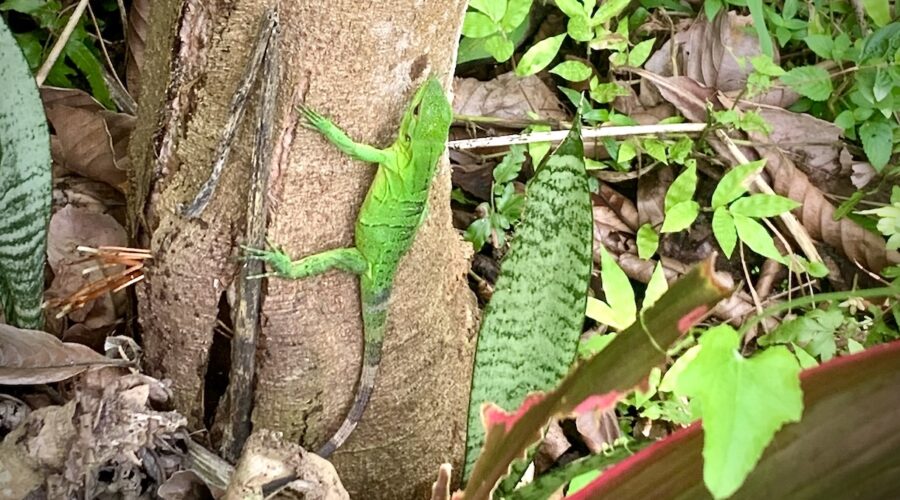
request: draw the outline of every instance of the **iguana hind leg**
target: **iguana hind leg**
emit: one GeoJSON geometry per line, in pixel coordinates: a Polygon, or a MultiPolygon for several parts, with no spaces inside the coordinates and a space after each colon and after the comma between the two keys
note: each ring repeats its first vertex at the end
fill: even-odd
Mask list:
{"type": "Polygon", "coordinates": [[[275,247],[265,250],[248,247],[242,247],[246,253],[244,258],[249,259],[264,260],[274,271],[256,276],[252,278],[269,277],[279,277],[289,279],[298,279],[317,275],[333,269],[337,269],[356,274],[363,274],[368,271],[368,263],[356,247],[334,249],[311,255],[295,261],[282,249],[275,247]]]}

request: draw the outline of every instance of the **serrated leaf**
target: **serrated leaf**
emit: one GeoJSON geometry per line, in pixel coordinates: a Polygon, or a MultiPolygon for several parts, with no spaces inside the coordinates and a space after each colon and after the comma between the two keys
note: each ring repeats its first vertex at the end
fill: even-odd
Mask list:
{"type": "Polygon", "coordinates": [[[692,200],[681,202],[676,204],[666,211],[665,219],[660,232],[667,233],[677,232],[688,228],[696,219],[699,213],[699,204],[692,200]]]}
{"type": "Polygon", "coordinates": [[[792,69],[780,77],[782,82],[800,94],[815,101],[826,101],[833,94],[833,87],[829,73],[823,68],[816,66],[800,66],[792,69]]]}
{"type": "Polygon", "coordinates": [[[659,243],[659,236],[649,223],[645,223],[638,229],[636,237],[639,258],[647,260],[654,255],[657,251],[659,243]]]}
{"type": "Polygon", "coordinates": [[[727,324],[707,330],[700,339],[700,352],[678,378],[676,393],[697,400],[704,432],[703,455],[704,459],[703,476],[707,487],[715,498],[725,498],[736,491],[757,462],[776,431],[786,423],[800,421],[803,409],[803,398],[799,378],[800,367],[792,354],[784,347],[772,347],[749,359],[743,359],[738,351],[740,340],[736,331],[727,324]]]}
{"type": "Polygon", "coordinates": [[[763,194],[755,194],[748,197],[742,197],[730,205],[729,211],[733,214],[759,218],[762,217],[773,217],[789,211],[802,205],[801,204],[789,198],[777,195],[763,194]]]}
{"type": "Polygon", "coordinates": [[[876,171],[880,172],[888,162],[890,158],[892,146],[892,128],[887,122],[879,120],[868,120],[859,127],[859,136],[863,144],[863,148],[872,166],[876,171]]]}
{"type": "Polygon", "coordinates": [[[576,82],[587,80],[592,74],[591,68],[579,61],[572,60],[561,63],[550,70],[550,73],[556,74],[569,81],[576,82]]]}
{"type": "Polygon", "coordinates": [[[486,15],[480,12],[474,12],[470,11],[465,14],[462,30],[463,35],[470,38],[483,38],[498,32],[498,25],[486,15]]]}
{"type": "Polygon", "coordinates": [[[736,166],[726,173],[719,182],[713,194],[711,202],[713,210],[726,205],[743,195],[747,191],[749,183],[752,177],[764,168],[766,160],[762,159],[752,162],[736,166]]]}
{"type": "Polygon", "coordinates": [[[499,184],[507,183],[517,178],[525,159],[525,145],[518,144],[511,145],[509,150],[502,160],[493,170],[493,177],[495,182],[499,184]]]}
{"type": "Polygon", "coordinates": [[[661,262],[657,262],[647,286],[641,308],[642,311],[648,310],[668,289],[668,285],[661,262]]]}
{"type": "Polygon", "coordinates": [[[751,218],[742,215],[732,214],[737,234],[741,241],[747,245],[752,250],[758,254],[780,262],[784,260],[774,244],[772,237],[760,223],[751,218]]]}
{"type": "Polygon", "coordinates": [[[632,67],[640,67],[649,58],[655,42],[655,37],[643,41],[634,46],[629,52],[627,58],[627,64],[632,67]]]}
{"type": "Polygon", "coordinates": [[[843,313],[837,308],[827,310],[815,309],[801,316],[783,323],[770,333],[758,338],[759,345],[764,346],[794,343],[813,356],[818,356],[824,361],[831,359],[837,351],[834,333],[843,322],[843,313]]]}
{"type": "Polygon", "coordinates": [[[695,163],[686,167],[672,183],[666,193],[664,201],[665,212],[667,212],[675,205],[692,199],[696,188],[697,181],[696,168],[695,163]]]}
{"type": "Polygon", "coordinates": [[[601,104],[612,102],[616,97],[629,95],[627,89],[616,83],[610,83],[599,83],[591,85],[590,94],[591,98],[601,104]]]}
{"type": "Polygon", "coordinates": [[[809,49],[813,51],[818,56],[823,59],[830,59],[832,56],[832,51],[834,46],[834,42],[831,36],[823,34],[812,34],[805,37],[804,41],[809,49]]]}
{"type": "Polygon", "coordinates": [[[715,237],[723,251],[724,255],[730,259],[737,242],[737,235],[734,220],[726,207],[719,207],[714,212],[712,220],[712,229],[715,237]]]}
{"type": "Polygon", "coordinates": [[[522,57],[516,69],[517,76],[526,76],[534,74],[545,68],[556,56],[566,36],[564,33],[556,36],[547,38],[533,45],[522,57]]]}

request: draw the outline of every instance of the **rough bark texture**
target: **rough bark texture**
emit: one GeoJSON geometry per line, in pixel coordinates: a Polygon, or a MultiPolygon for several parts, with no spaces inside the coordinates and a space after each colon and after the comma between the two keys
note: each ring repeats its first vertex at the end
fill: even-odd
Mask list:
{"type": "MultiPolygon", "coordinates": [[[[139,293],[139,314],[146,351],[145,363],[152,374],[173,379],[176,404],[197,428],[202,425],[204,384],[208,354],[221,300],[236,272],[236,247],[243,230],[252,129],[244,125],[212,202],[199,220],[189,222],[176,213],[178,204],[191,200],[210,169],[215,143],[225,120],[228,103],[252,46],[264,3],[259,1],[182,3],[174,0],[154,1],[140,106],[140,123],[132,144],[133,163],[131,211],[133,228],[144,228],[156,261],[139,293]]],[[[302,102],[331,118],[357,140],[384,147],[393,140],[403,108],[426,71],[437,73],[448,88],[465,1],[411,0],[362,3],[343,0],[330,2],[281,2],[281,89],[270,192],[271,206],[269,236],[297,257],[352,244],[353,224],[374,168],[348,159],[311,132],[297,126],[296,104],[302,102]]],[[[466,414],[477,311],[465,279],[468,251],[451,225],[449,167],[444,160],[433,188],[429,215],[396,279],[381,370],[371,404],[355,434],[333,458],[344,484],[354,498],[423,498],[443,461],[459,464],[463,452],[466,414]]],[[[270,280],[264,307],[254,425],[277,430],[309,447],[321,445],[339,425],[350,404],[361,360],[362,330],[356,277],[335,273],[296,282],[270,280]]]]}

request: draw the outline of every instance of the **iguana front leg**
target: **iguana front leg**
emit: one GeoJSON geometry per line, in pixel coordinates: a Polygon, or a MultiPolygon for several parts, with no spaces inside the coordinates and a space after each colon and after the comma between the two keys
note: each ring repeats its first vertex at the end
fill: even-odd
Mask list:
{"type": "Polygon", "coordinates": [[[298,108],[304,116],[306,126],[317,131],[344,153],[353,159],[369,163],[384,164],[389,162],[390,152],[373,147],[369,145],[355,142],[341,129],[328,119],[301,104],[298,108]]]}
{"type": "Polygon", "coordinates": [[[241,247],[247,252],[246,259],[264,260],[274,271],[256,276],[252,278],[271,277],[279,277],[289,279],[299,279],[317,275],[333,269],[337,269],[359,275],[364,274],[368,269],[368,263],[361,253],[354,247],[334,249],[315,254],[293,261],[281,248],[273,247],[269,250],[264,250],[247,247],[241,247]]]}

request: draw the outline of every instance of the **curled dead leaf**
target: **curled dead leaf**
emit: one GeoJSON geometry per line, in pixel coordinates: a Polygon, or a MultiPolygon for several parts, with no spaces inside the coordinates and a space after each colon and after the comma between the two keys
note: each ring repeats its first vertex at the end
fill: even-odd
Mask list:
{"type": "Polygon", "coordinates": [[[454,115],[477,116],[486,116],[513,121],[531,121],[528,112],[534,112],[543,119],[560,121],[566,119],[567,115],[558,99],[555,91],[548,86],[539,78],[533,75],[522,79],[511,72],[500,75],[493,80],[484,82],[471,78],[454,79],[453,98],[454,115]]]}

